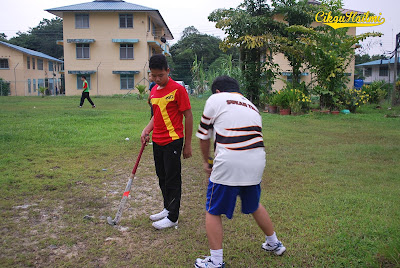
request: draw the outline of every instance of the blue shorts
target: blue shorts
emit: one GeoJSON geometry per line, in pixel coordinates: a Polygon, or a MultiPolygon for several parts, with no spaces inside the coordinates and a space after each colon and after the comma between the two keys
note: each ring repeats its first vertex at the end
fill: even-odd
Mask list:
{"type": "Polygon", "coordinates": [[[227,218],[232,219],[236,203],[236,199],[239,194],[242,204],[242,213],[247,214],[253,213],[258,209],[259,205],[261,190],[260,184],[256,185],[248,186],[228,186],[215,183],[209,181],[207,192],[206,211],[213,215],[218,215],[225,214],[227,218]]]}

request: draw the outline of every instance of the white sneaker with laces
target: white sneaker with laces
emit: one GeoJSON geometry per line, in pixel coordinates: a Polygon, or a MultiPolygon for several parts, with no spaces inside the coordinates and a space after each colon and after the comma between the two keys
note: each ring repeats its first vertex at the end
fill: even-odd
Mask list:
{"type": "Polygon", "coordinates": [[[168,210],[164,208],[162,211],[156,214],[151,215],[150,218],[153,221],[157,221],[162,219],[168,216],[169,212],[168,210]]]}
{"type": "Polygon", "coordinates": [[[223,268],[225,267],[225,263],[214,264],[211,259],[211,256],[209,256],[203,259],[199,258],[196,259],[195,266],[197,268],[223,268]]]}
{"type": "Polygon", "coordinates": [[[153,222],[152,226],[155,228],[160,230],[163,229],[177,226],[179,221],[173,222],[166,217],[162,219],[158,221],[154,222],[153,222]]]}
{"type": "Polygon", "coordinates": [[[273,245],[271,245],[266,242],[262,244],[262,248],[267,251],[272,252],[277,255],[279,256],[283,254],[286,250],[286,249],[280,241],[279,241],[273,245]]]}

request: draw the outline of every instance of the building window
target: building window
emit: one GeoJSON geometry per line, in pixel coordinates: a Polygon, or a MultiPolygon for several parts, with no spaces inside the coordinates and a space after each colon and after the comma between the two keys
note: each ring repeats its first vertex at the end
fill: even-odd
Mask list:
{"type": "Polygon", "coordinates": [[[120,44],[120,59],[134,59],[134,55],[133,44],[120,44]]]}
{"type": "Polygon", "coordinates": [[[0,69],[9,69],[9,64],[8,59],[0,59],[0,69]]]}
{"type": "Polygon", "coordinates": [[[380,67],[379,70],[379,76],[388,76],[388,67],[380,67]]]}
{"type": "Polygon", "coordinates": [[[365,77],[371,77],[372,75],[372,68],[365,68],[365,77]]]}
{"type": "Polygon", "coordinates": [[[38,79],[38,87],[44,87],[45,86],[44,79],[38,79]]]}
{"type": "Polygon", "coordinates": [[[149,48],[149,58],[147,59],[150,59],[152,55],[155,55],[156,53],[156,51],[154,47],[153,49],[150,45],[149,48]]]}
{"type": "Polygon", "coordinates": [[[37,69],[39,70],[43,70],[43,60],[41,59],[37,59],[37,69]]]}
{"type": "Polygon", "coordinates": [[[76,29],[82,29],[89,28],[89,14],[76,14],[75,17],[75,25],[76,29]]]}
{"type": "Polygon", "coordinates": [[[29,79],[27,80],[28,84],[28,93],[31,93],[31,80],[29,79]]]}
{"type": "MultiPolygon", "coordinates": [[[[83,75],[77,75],[77,88],[78,90],[82,90],[83,88],[83,83],[81,79],[81,78],[83,75]]],[[[90,80],[91,82],[90,76],[89,74],[85,74],[84,76],[86,77],[86,80],[88,84],[89,89],[91,87],[90,84],[91,86],[90,80]]]]}
{"type": "Polygon", "coordinates": [[[27,57],[27,69],[30,69],[30,57],[27,57]]]}
{"type": "Polygon", "coordinates": [[[36,84],[36,79],[33,79],[33,90],[35,93],[37,89],[36,84]]]}
{"type": "Polygon", "coordinates": [[[148,18],[148,30],[146,31],[150,32],[151,30],[151,19],[149,15],[148,18]]]}
{"type": "Polygon", "coordinates": [[[133,28],[133,14],[120,14],[119,16],[120,24],[120,28],[133,28]]]}
{"type": "Polygon", "coordinates": [[[54,70],[53,66],[53,62],[49,61],[48,63],[49,67],[49,71],[53,71],[54,70]]]}
{"type": "Polygon", "coordinates": [[[134,88],[134,75],[125,74],[121,74],[120,77],[121,90],[129,90],[134,88]]]}
{"type": "Polygon", "coordinates": [[[152,35],[155,36],[156,34],[156,28],[154,23],[152,23],[152,35]]]}
{"type": "Polygon", "coordinates": [[[35,69],[35,58],[32,57],[32,69],[35,69]]]}
{"type": "Polygon", "coordinates": [[[90,57],[90,45],[88,44],[76,44],[76,55],[77,59],[89,59],[90,57]]]}

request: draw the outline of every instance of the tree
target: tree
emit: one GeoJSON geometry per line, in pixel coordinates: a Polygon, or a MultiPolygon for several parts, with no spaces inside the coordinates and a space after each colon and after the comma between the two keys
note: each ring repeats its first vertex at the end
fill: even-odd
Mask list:
{"type": "Polygon", "coordinates": [[[187,27],[183,30],[181,40],[187,37],[192,34],[200,34],[200,33],[194,26],[190,26],[188,27],[187,27]]]}
{"type": "Polygon", "coordinates": [[[191,84],[192,78],[191,69],[196,56],[201,60],[204,70],[207,70],[211,63],[212,63],[224,53],[218,48],[221,41],[219,38],[205,34],[201,34],[192,26],[183,30],[188,34],[171,47],[170,52],[172,56],[172,60],[171,64],[172,70],[172,74],[175,80],[181,80],[185,82],[185,84],[191,84]]]}
{"type": "Polygon", "coordinates": [[[364,63],[376,60],[378,60],[382,59],[387,60],[388,58],[384,55],[374,55],[370,56],[369,54],[365,54],[361,55],[360,54],[356,54],[355,57],[355,65],[364,63]]]}
{"type": "Polygon", "coordinates": [[[56,44],[57,40],[63,40],[63,23],[62,19],[58,18],[51,19],[53,20],[44,19],[40,22],[38,26],[30,29],[27,33],[17,32],[17,37],[14,37],[9,40],[10,43],[44,53],[59,59],[63,57],[63,47],[56,44]]]}
{"type": "MultiPolygon", "coordinates": [[[[347,28],[334,29],[328,26],[321,26],[314,28],[296,25],[288,27],[288,31],[296,33],[301,42],[305,44],[304,49],[304,60],[307,62],[312,73],[316,74],[317,87],[315,87],[316,93],[320,95],[320,105],[328,108],[335,106],[342,91],[346,89],[347,84],[349,77],[346,72],[349,65],[354,57],[354,45],[368,37],[381,35],[381,33],[366,33],[355,36],[347,35],[347,28]]],[[[320,9],[328,12],[332,12],[332,16],[341,16],[342,0],[323,0],[320,9]]]]}
{"type": "Polygon", "coordinates": [[[316,12],[316,6],[309,4],[307,0],[302,0],[298,1],[294,0],[272,0],[272,5],[274,8],[275,14],[279,14],[283,16],[284,21],[280,22],[281,26],[281,32],[271,40],[276,46],[276,50],[284,54],[292,68],[293,87],[298,88],[302,72],[301,69],[304,64],[304,45],[298,38],[297,34],[292,32],[288,31],[288,27],[295,25],[301,25],[309,28],[312,23],[316,12]]]}
{"type": "Polygon", "coordinates": [[[209,20],[216,23],[216,27],[223,30],[227,36],[221,44],[221,48],[225,50],[232,47],[238,47],[240,51],[240,57],[243,79],[243,86],[247,91],[246,93],[248,98],[258,106],[260,102],[259,97],[263,90],[261,84],[268,84],[276,74],[267,71],[266,65],[272,64],[271,59],[263,63],[262,58],[265,54],[267,49],[273,51],[268,39],[272,38],[273,34],[279,31],[280,26],[273,18],[274,12],[265,0],[246,0],[235,9],[219,9],[212,12],[209,16],[209,20]],[[264,73],[269,75],[263,76],[264,73]]]}
{"type": "Polygon", "coordinates": [[[0,41],[7,41],[7,37],[5,33],[0,33],[0,41]]]}

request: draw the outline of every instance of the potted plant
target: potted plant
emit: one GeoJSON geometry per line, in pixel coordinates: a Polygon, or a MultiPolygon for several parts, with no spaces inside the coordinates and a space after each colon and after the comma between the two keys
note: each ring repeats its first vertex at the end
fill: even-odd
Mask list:
{"type": "Polygon", "coordinates": [[[277,104],[279,107],[279,111],[280,115],[289,115],[290,113],[289,94],[288,89],[284,89],[279,91],[278,92],[276,95],[276,100],[277,104]]]}
{"type": "Polygon", "coordinates": [[[287,89],[286,92],[289,103],[289,107],[292,115],[297,115],[302,113],[303,109],[307,108],[311,102],[311,98],[310,97],[305,95],[303,91],[299,89],[287,89]]]}
{"type": "Polygon", "coordinates": [[[272,114],[276,114],[277,113],[278,103],[278,98],[276,93],[274,92],[268,96],[268,104],[269,104],[268,108],[268,112],[272,114]]]}

